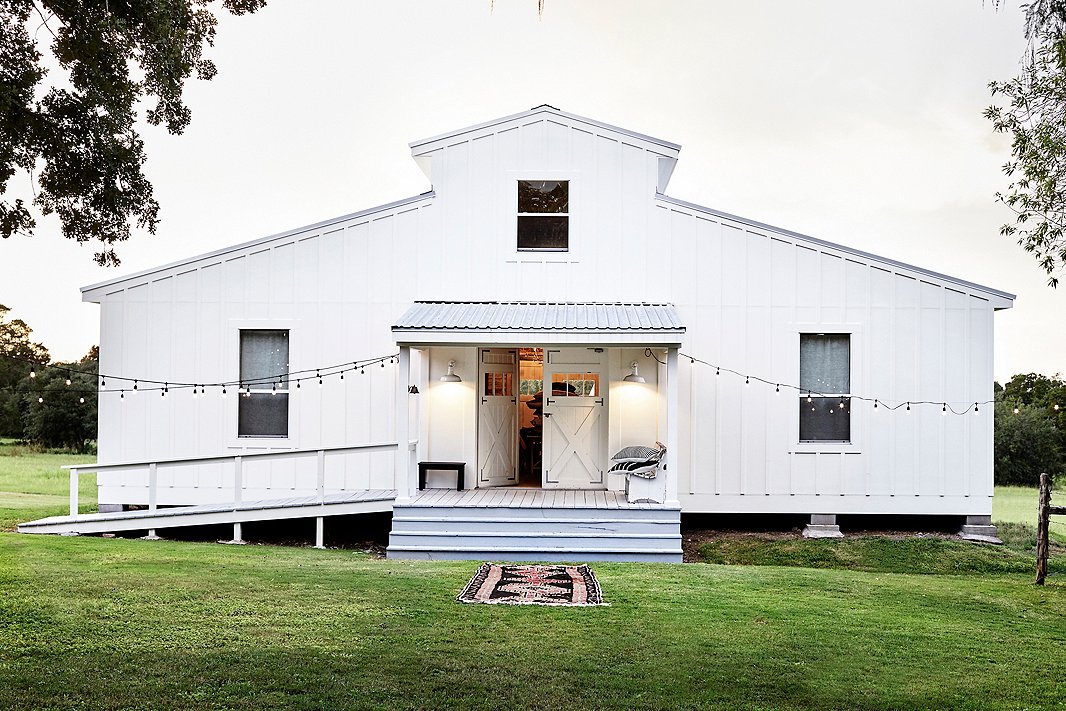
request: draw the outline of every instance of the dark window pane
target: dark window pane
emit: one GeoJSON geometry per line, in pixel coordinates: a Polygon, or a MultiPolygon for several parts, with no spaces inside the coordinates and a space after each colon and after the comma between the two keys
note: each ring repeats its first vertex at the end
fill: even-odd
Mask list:
{"type": "Polygon", "coordinates": [[[802,390],[818,393],[850,394],[850,334],[800,334],[800,386],[802,390]]]}
{"type": "Polygon", "coordinates": [[[850,398],[831,398],[813,397],[809,403],[804,395],[799,398],[799,440],[807,442],[850,442],[850,398]],[[843,402],[844,408],[840,407],[843,402]]]}
{"type": "Polygon", "coordinates": [[[568,213],[568,181],[518,181],[518,213],[568,213]]]}
{"type": "Polygon", "coordinates": [[[568,217],[562,216],[518,216],[518,249],[538,250],[568,250],[568,217]]]}
{"type": "Polygon", "coordinates": [[[238,437],[288,437],[288,395],[253,392],[249,394],[241,394],[238,398],[238,437]]]}
{"type": "MultiPolygon", "coordinates": [[[[240,378],[242,382],[255,381],[251,383],[252,389],[270,389],[273,379],[288,372],[288,330],[240,330],[240,378]]],[[[282,379],[283,384],[287,384],[287,379],[282,379]]]]}

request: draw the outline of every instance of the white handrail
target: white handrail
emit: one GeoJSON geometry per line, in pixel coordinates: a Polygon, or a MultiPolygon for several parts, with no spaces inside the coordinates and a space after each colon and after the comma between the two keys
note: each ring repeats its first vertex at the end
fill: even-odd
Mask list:
{"type": "Polygon", "coordinates": [[[331,452],[345,450],[378,449],[385,449],[398,446],[396,442],[383,442],[358,445],[349,445],[326,447],[319,447],[304,449],[290,449],[261,452],[241,450],[230,454],[213,455],[183,458],[142,460],[129,462],[80,464],[62,466],[63,469],[77,469],[81,471],[98,472],[110,469],[117,469],[135,467],[144,467],[151,464],[164,465],[175,465],[216,461],[230,460],[236,457],[248,458],[269,457],[314,454],[320,451],[331,452]]]}
{"type": "MultiPolygon", "coordinates": [[[[296,450],[283,450],[264,452],[250,452],[242,451],[231,454],[171,459],[164,459],[104,464],[87,464],[65,465],[61,468],[69,470],[70,480],[70,517],[78,517],[78,488],[80,472],[100,472],[138,467],[149,467],[148,494],[149,509],[156,509],[158,482],[157,470],[161,466],[191,465],[221,461],[234,461],[234,503],[240,503],[242,499],[243,483],[243,461],[250,458],[289,457],[315,455],[317,459],[316,474],[316,491],[319,501],[323,501],[325,494],[325,453],[352,451],[377,451],[393,449],[400,450],[397,442],[387,442],[358,445],[349,445],[296,450]]],[[[415,449],[417,440],[408,442],[408,451],[415,449]]]]}

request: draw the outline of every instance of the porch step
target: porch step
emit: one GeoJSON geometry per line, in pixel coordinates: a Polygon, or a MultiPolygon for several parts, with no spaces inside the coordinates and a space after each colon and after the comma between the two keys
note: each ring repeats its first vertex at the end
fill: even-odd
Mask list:
{"type": "Polygon", "coordinates": [[[438,506],[415,503],[395,505],[387,555],[391,558],[422,559],[470,559],[526,561],[626,561],[681,562],[680,510],[676,507],[656,506],[610,509],[589,507],[565,508],[438,506]]]}
{"type": "Polygon", "coordinates": [[[587,550],[574,548],[556,549],[516,547],[500,548],[482,548],[459,546],[450,547],[434,546],[430,547],[390,546],[387,553],[390,558],[417,560],[468,560],[522,562],[642,562],[675,563],[682,562],[680,548],[642,549],[587,550]]]}

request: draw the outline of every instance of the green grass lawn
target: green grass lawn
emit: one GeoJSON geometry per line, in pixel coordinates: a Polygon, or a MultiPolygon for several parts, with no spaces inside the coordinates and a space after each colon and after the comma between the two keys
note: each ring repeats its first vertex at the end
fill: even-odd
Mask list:
{"type": "MultiPolygon", "coordinates": [[[[463,605],[453,599],[477,566],[473,563],[388,561],[348,550],[95,538],[70,538],[0,533],[0,709],[526,708],[1059,709],[1066,707],[1066,668],[1059,650],[1066,639],[1066,551],[1056,547],[1048,586],[1032,585],[1031,525],[1002,521],[1006,545],[997,547],[927,537],[899,539],[850,537],[839,541],[770,540],[746,547],[742,538],[720,552],[734,565],[594,564],[610,607],[560,608],[463,605]]],[[[17,521],[65,512],[67,478],[58,466],[86,458],[1,449],[0,480],[0,519],[7,528],[17,521]]],[[[82,503],[94,500],[89,484],[82,503]]]]}
{"type": "Polygon", "coordinates": [[[705,565],[595,564],[609,607],[582,609],[461,605],[453,599],[477,565],[386,561],[347,551],[90,538],[71,539],[0,534],[0,708],[100,708],[770,708],[869,709],[894,708],[1061,708],[1066,703],[1061,646],[1066,625],[1066,584],[1033,587],[1030,574],[916,575],[791,568],[705,565]]]}
{"type": "MultiPolygon", "coordinates": [[[[69,513],[69,474],[61,466],[94,462],[96,456],[38,452],[11,440],[0,440],[0,531],[12,531],[17,523],[45,517],[69,513]]],[[[97,494],[95,474],[80,474],[79,479],[79,512],[96,511],[97,494]]]]}

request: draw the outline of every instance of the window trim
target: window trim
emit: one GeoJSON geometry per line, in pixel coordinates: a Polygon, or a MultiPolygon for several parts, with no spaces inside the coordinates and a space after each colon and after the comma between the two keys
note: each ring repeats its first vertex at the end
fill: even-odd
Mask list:
{"type": "MultiPolygon", "coordinates": [[[[288,420],[288,437],[239,436],[238,432],[239,398],[231,393],[225,398],[224,408],[226,443],[227,449],[256,450],[286,450],[298,448],[299,409],[293,399],[293,389],[291,385],[287,391],[289,395],[288,420]]],[[[296,336],[299,330],[294,319],[232,319],[227,322],[227,335],[223,354],[225,365],[223,371],[226,382],[240,382],[240,335],[243,330],[287,330],[289,335],[289,373],[293,370],[292,364],[301,356],[296,346],[299,342],[296,336]]]]}
{"type": "MultiPolygon", "coordinates": [[[[852,393],[822,393],[826,396],[850,396],[851,442],[831,441],[807,441],[799,439],[800,415],[796,399],[790,403],[789,453],[856,454],[862,453],[865,440],[867,420],[863,401],[855,400],[855,393],[863,393],[865,380],[863,362],[863,329],[861,324],[832,322],[807,322],[790,324],[790,382],[800,385],[800,336],[806,334],[830,334],[849,335],[850,384],[852,393]]],[[[795,394],[797,398],[806,397],[806,391],[795,394]]]]}
{"type": "Polygon", "coordinates": [[[531,252],[566,253],[570,251],[570,196],[571,180],[564,178],[547,179],[543,178],[520,178],[515,181],[515,206],[516,212],[515,247],[518,252],[531,252]],[[567,212],[518,212],[519,186],[520,182],[557,182],[566,184],[567,198],[567,212]],[[567,244],[566,248],[554,247],[523,247],[518,244],[519,237],[518,230],[522,217],[531,218],[553,218],[565,217],[567,229],[567,244]]]}
{"type": "Polygon", "coordinates": [[[515,171],[511,170],[503,173],[504,180],[500,184],[502,198],[501,205],[506,205],[506,222],[497,223],[505,226],[505,234],[509,235],[510,242],[507,260],[515,262],[556,262],[575,263],[579,261],[580,238],[581,172],[576,170],[531,170],[515,171]],[[568,223],[568,245],[566,249],[535,248],[518,248],[518,216],[531,213],[518,213],[518,183],[520,181],[568,181],[568,213],[532,213],[532,215],[566,215],[568,223]]]}

